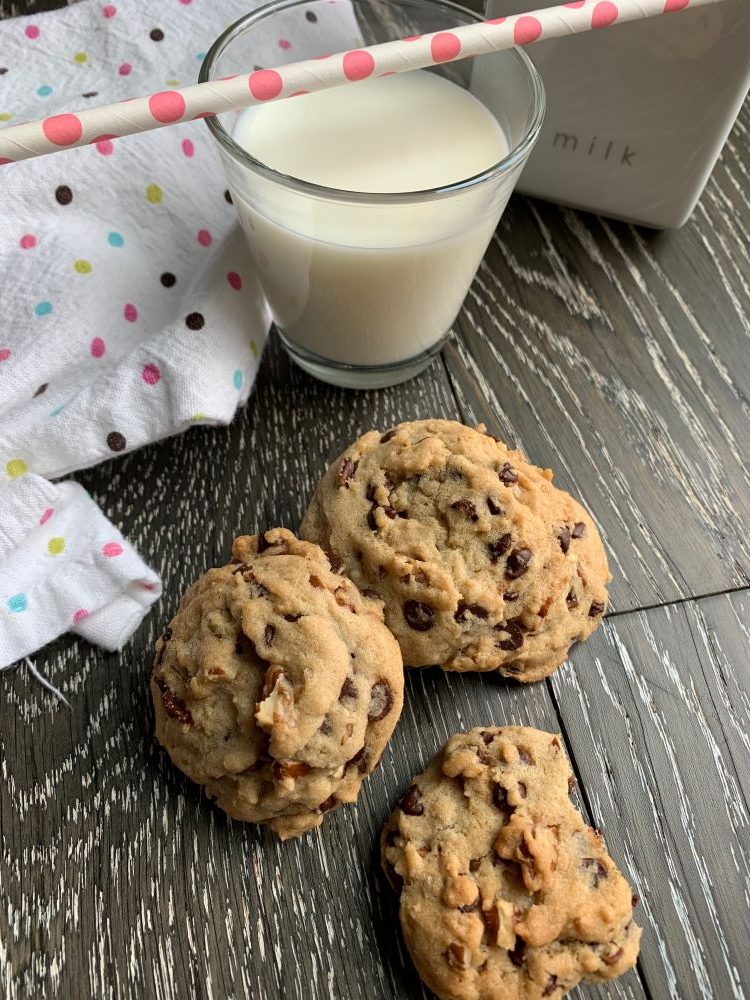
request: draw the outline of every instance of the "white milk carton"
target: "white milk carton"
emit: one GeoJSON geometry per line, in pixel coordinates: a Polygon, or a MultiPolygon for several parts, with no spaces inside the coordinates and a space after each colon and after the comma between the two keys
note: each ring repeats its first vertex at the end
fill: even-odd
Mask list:
{"type": "MultiPolygon", "coordinates": [[[[728,0],[712,5],[535,44],[527,49],[542,75],[547,92],[548,112],[540,140],[518,183],[519,190],[537,197],[658,228],[679,227],[688,219],[710,175],[750,86],[750,0],[728,0]]],[[[530,4],[524,0],[487,0],[487,18],[520,13],[532,6],[553,7],[553,1],[530,4]]]]}

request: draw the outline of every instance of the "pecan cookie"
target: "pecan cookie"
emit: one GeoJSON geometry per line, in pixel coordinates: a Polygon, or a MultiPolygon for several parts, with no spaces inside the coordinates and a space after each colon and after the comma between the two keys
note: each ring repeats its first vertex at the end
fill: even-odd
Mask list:
{"type": "Polygon", "coordinates": [[[157,644],[151,686],[156,716],[156,736],[174,762],[233,818],[267,824],[284,840],[320,825],[326,810],[356,799],[364,777],[374,770],[399,717],[403,702],[403,667],[398,645],[383,623],[381,602],[361,594],[352,582],[339,574],[319,546],[298,540],[289,530],[276,528],[256,536],[235,539],[232,564],[206,572],[186,593],[176,615],[157,644]]]}
{"type": "Polygon", "coordinates": [[[641,931],[632,920],[637,899],[607,853],[601,834],[588,827],[567,796],[574,780],[559,737],[526,727],[477,729],[452,737],[423,775],[417,776],[386,824],[380,841],[385,874],[400,893],[400,917],[405,940],[421,978],[443,1000],[558,999],[583,980],[593,982],[615,978],[636,964],[641,931]]]}
{"type": "Polygon", "coordinates": [[[372,430],[343,452],[321,480],[303,521],[300,533],[343,559],[347,573],[359,587],[375,592],[385,603],[385,621],[399,642],[406,665],[417,667],[436,664],[451,670],[495,670],[523,681],[535,681],[551,673],[566,658],[572,642],[586,638],[598,626],[607,603],[606,585],[610,578],[605,553],[596,526],[586,511],[568,494],[552,485],[552,472],[535,467],[484,430],[438,419],[404,423],[384,434],[372,430]]]}

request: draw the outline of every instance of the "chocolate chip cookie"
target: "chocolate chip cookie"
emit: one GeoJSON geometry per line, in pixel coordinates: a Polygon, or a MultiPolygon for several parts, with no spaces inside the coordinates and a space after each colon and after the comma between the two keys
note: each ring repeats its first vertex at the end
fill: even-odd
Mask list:
{"type": "Polygon", "coordinates": [[[506,727],[476,730],[452,737],[423,774],[416,777],[386,824],[381,838],[382,860],[387,877],[400,893],[400,917],[405,940],[421,978],[443,1000],[558,999],[583,980],[593,982],[615,978],[636,964],[641,931],[632,919],[636,899],[607,852],[601,834],[588,827],[567,796],[574,780],[559,736],[528,728],[506,727]]]}
{"type": "Polygon", "coordinates": [[[571,496],[552,485],[552,473],[529,464],[522,455],[483,431],[438,419],[404,423],[386,433],[367,432],[340,456],[321,480],[301,525],[301,534],[342,558],[347,573],[359,587],[385,601],[385,621],[399,642],[406,665],[417,667],[436,664],[450,670],[495,670],[523,681],[535,681],[551,673],[566,657],[573,641],[585,639],[599,624],[607,602],[608,565],[600,536],[590,516],[571,496]]]}
{"type": "Polygon", "coordinates": [[[361,594],[316,545],[298,540],[289,530],[276,528],[256,536],[235,539],[231,564],[205,573],[187,592],[174,619],[158,641],[151,684],[156,716],[156,736],[177,766],[205,789],[223,810],[238,819],[267,824],[284,840],[320,825],[326,811],[356,799],[364,777],[374,770],[400,715],[403,701],[403,667],[398,645],[384,625],[381,601],[361,594]]]}

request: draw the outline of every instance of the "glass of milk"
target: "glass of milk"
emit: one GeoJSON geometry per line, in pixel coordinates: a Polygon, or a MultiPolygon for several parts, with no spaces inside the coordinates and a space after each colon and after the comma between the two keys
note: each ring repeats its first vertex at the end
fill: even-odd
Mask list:
{"type": "MultiPolygon", "coordinates": [[[[430,69],[364,80],[320,93],[303,95],[206,119],[225,168],[233,200],[278,332],[290,356],[303,369],[326,382],[353,388],[379,388],[407,380],[428,366],[448,336],[512,190],[540,132],[544,114],[544,87],[531,61],[522,50],[514,49],[430,69]]],[[[199,78],[204,81],[408,36],[415,36],[479,20],[478,15],[445,0],[281,0],[255,10],[228,28],[208,52],[199,78]]]]}

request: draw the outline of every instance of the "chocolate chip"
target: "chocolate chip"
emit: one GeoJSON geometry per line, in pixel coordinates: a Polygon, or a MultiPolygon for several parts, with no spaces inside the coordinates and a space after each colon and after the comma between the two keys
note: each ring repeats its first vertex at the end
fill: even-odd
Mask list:
{"type": "Polygon", "coordinates": [[[528,571],[532,558],[532,553],[530,549],[524,547],[512,551],[507,560],[505,574],[506,579],[513,580],[518,579],[528,571]]]}
{"type": "Polygon", "coordinates": [[[508,808],[507,791],[503,786],[498,783],[493,785],[492,795],[493,803],[499,808],[505,810],[508,808]]]}
{"type": "Polygon", "coordinates": [[[317,575],[312,575],[309,577],[309,581],[312,587],[316,589],[326,589],[324,584],[317,575]]]}
{"type": "Polygon", "coordinates": [[[620,960],[624,953],[624,949],[620,947],[612,953],[606,955],[602,955],[602,959],[604,963],[610,966],[616,965],[620,960]]]}
{"type": "Polygon", "coordinates": [[[492,743],[495,734],[485,731],[480,734],[483,742],[486,746],[492,743]]]}
{"type": "Polygon", "coordinates": [[[337,804],[337,800],[335,796],[331,795],[325,801],[320,804],[318,808],[321,813],[329,810],[337,804]]]}
{"type": "Polygon", "coordinates": [[[636,907],[640,901],[640,899],[638,895],[637,894],[633,894],[631,900],[631,904],[632,908],[636,907]]]}
{"type": "Polygon", "coordinates": [[[554,974],[550,974],[548,981],[542,993],[542,997],[547,997],[552,995],[556,991],[557,987],[558,977],[554,974]]]}
{"type": "Polygon", "coordinates": [[[162,29],[158,28],[153,28],[150,33],[149,36],[153,41],[158,42],[162,41],[164,38],[164,33],[162,29]]]}
{"type": "Polygon", "coordinates": [[[519,749],[519,759],[523,764],[528,765],[532,764],[532,759],[530,753],[525,749],[519,749]]]}
{"type": "Polygon", "coordinates": [[[166,685],[164,681],[160,680],[157,683],[161,691],[164,709],[167,715],[175,719],[182,725],[188,725],[192,724],[192,717],[183,700],[176,696],[172,690],[166,685]]]}
{"type": "Polygon", "coordinates": [[[516,592],[505,592],[503,595],[503,600],[507,602],[513,602],[517,600],[520,595],[516,592]]]}
{"type": "Polygon", "coordinates": [[[518,482],[518,475],[509,462],[505,462],[498,474],[500,481],[507,487],[514,485],[518,482]]]}
{"type": "Polygon", "coordinates": [[[491,562],[494,564],[503,556],[507,553],[511,546],[512,542],[512,534],[506,533],[497,540],[488,544],[488,548],[491,562]]]}
{"type": "Polygon", "coordinates": [[[157,665],[161,664],[166,650],[166,644],[172,637],[172,632],[171,628],[167,627],[162,636],[162,645],[157,655],[156,663],[157,665]]]}
{"type": "Polygon", "coordinates": [[[392,506],[387,505],[383,505],[381,508],[389,519],[394,520],[398,513],[392,506]]]}
{"type": "Polygon", "coordinates": [[[339,702],[343,701],[347,699],[356,699],[357,695],[357,687],[352,678],[347,677],[344,682],[339,697],[339,702]]]}
{"type": "Polygon", "coordinates": [[[307,21],[311,23],[316,23],[318,19],[316,14],[312,11],[307,11],[305,15],[307,21]]]}
{"type": "Polygon", "coordinates": [[[481,865],[481,859],[471,859],[470,861],[469,868],[470,872],[475,873],[478,871],[481,865]]]}
{"type": "Polygon", "coordinates": [[[73,201],[73,194],[71,188],[66,185],[59,185],[55,191],[55,200],[62,206],[67,206],[73,201]]]}
{"type": "Polygon", "coordinates": [[[451,508],[467,516],[471,522],[476,522],[478,519],[478,515],[474,503],[467,499],[459,499],[451,504],[451,508]]]}
{"type": "Polygon", "coordinates": [[[515,944],[513,949],[508,951],[508,956],[513,965],[519,968],[523,966],[525,948],[526,946],[525,941],[521,938],[517,936],[515,944]]]}
{"type": "Polygon", "coordinates": [[[264,532],[258,534],[257,550],[259,554],[262,553],[270,547],[272,543],[268,540],[264,532]]]}
{"type": "Polygon", "coordinates": [[[599,602],[595,601],[591,603],[591,605],[588,614],[589,617],[596,617],[604,613],[605,607],[604,603],[599,602]]]}
{"type": "Polygon", "coordinates": [[[380,721],[389,713],[393,705],[394,700],[392,691],[390,687],[385,681],[382,680],[375,683],[371,690],[371,697],[369,706],[367,716],[370,721],[380,721]]]}
{"type": "Polygon", "coordinates": [[[568,794],[570,795],[576,787],[577,783],[577,779],[571,774],[568,778],[568,794]]]}
{"type": "Polygon", "coordinates": [[[126,438],[120,432],[114,431],[108,434],[106,440],[107,445],[112,452],[122,452],[126,447],[126,438]]]}
{"type": "Polygon", "coordinates": [[[320,726],[318,731],[321,735],[328,736],[332,731],[332,727],[329,721],[326,718],[320,726]]]}
{"type": "Polygon", "coordinates": [[[593,888],[597,888],[600,882],[604,879],[608,878],[608,870],[601,860],[594,858],[582,858],[582,868],[592,876],[593,888]]]}
{"type": "Polygon", "coordinates": [[[233,204],[233,201],[231,193],[227,188],[224,192],[224,197],[227,203],[229,204],[233,204]]]}
{"type": "Polygon", "coordinates": [[[374,513],[377,508],[378,504],[373,504],[367,516],[367,523],[369,528],[373,531],[377,531],[377,523],[375,519],[374,513]]]}
{"type": "Polygon", "coordinates": [[[165,288],[169,288],[173,287],[176,283],[176,277],[173,273],[169,272],[165,272],[160,275],[160,282],[165,288]]]}
{"type": "Polygon", "coordinates": [[[489,614],[489,610],[478,604],[470,605],[460,602],[454,615],[455,621],[460,622],[466,621],[468,615],[470,614],[481,619],[487,619],[489,614]]]}
{"type": "Polygon", "coordinates": [[[293,623],[297,622],[302,616],[301,614],[288,614],[284,615],[284,619],[288,622],[293,623]]]}
{"type": "Polygon", "coordinates": [[[200,312],[192,312],[186,316],[185,321],[187,328],[193,331],[197,331],[203,328],[205,324],[205,318],[200,312]]]}
{"type": "Polygon", "coordinates": [[[272,624],[267,624],[264,630],[264,641],[267,646],[270,646],[272,643],[275,635],[276,629],[272,624]]]}
{"type": "Polygon", "coordinates": [[[48,388],[49,384],[48,383],[44,383],[40,385],[33,395],[33,398],[36,398],[45,393],[48,388]]]}
{"type": "Polygon", "coordinates": [[[492,515],[497,516],[503,513],[503,509],[492,497],[488,496],[486,501],[488,509],[492,515]]]}
{"type": "Polygon", "coordinates": [[[525,799],[527,796],[527,785],[523,782],[518,782],[518,791],[520,796],[525,799]]]}
{"type": "Polygon", "coordinates": [[[366,773],[368,766],[367,746],[363,746],[357,754],[356,754],[347,762],[346,767],[356,764],[360,773],[366,773]]]}
{"type": "Polygon", "coordinates": [[[506,621],[495,626],[496,631],[507,632],[508,638],[497,643],[498,648],[505,651],[514,651],[520,649],[524,643],[523,627],[519,618],[514,618],[506,621]]]}
{"type": "Polygon", "coordinates": [[[573,610],[578,607],[579,601],[572,588],[568,593],[566,597],[566,604],[569,610],[573,610]]]}
{"type": "Polygon", "coordinates": [[[332,571],[337,574],[338,574],[343,566],[343,559],[335,554],[329,554],[327,557],[332,571]]]}
{"type": "Polygon", "coordinates": [[[571,534],[573,539],[579,539],[585,536],[586,525],[582,522],[577,522],[574,526],[571,534]]]}
{"type": "Polygon", "coordinates": [[[375,484],[369,483],[366,489],[365,495],[367,500],[374,504],[377,504],[376,497],[376,492],[377,488],[375,484]]]}
{"type": "Polygon", "coordinates": [[[429,605],[415,600],[409,600],[404,604],[403,611],[404,618],[407,624],[414,630],[422,632],[430,630],[435,625],[435,609],[429,605]]]}
{"type": "Polygon", "coordinates": [[[358,463],[347,457],[342,462],[337,474],[336,483],[338,488],[348,487],[349,482],[354,475],[358,466],[358,463]]]}
{"type": "Polygon", "coordinates": [[[398,517],[403,519],[407,519],[409,518],[409,514],[407,510],[400,510],[402,511],[398,511],[398,517]]]}
{"type": "Polygon", "coordinates": [[[380,595],[373,589],[368,588],[361,591],[362,595],[369,599],[381,600],[380,595]]]}
{"type": "Polygon", "coordinates": [[[397,430],[393,429],[386,432],[381,436],[380,441],[381,445],[382,444],[389,442],[394,436],[397,430]]]}
{"type": "Polygon", "coordinates": [[[475,899],[472,903],[461,905],[457,909],[462,913],[466,913],[473,912],[479,909],[480,903],[480,898],[478,891],[475,899]]]}
{"type": "Polygon", "coordinates": [[[559,531],[558,538],[562,552],[565,554],[569,551],[571,535],[569,527],[567,525],[563,525],[559,531]]]}
{"type": "Polygon", "coordinates": [[[424,812],[424,806],[422,803],[420,790],[416,784],[412,784],[399,803],[400,808],[406,815],[415,816],[421,816],[424,812]]]}
{"type": "Polygon", "coordinates": [[[557,752],[561,749],[561,745],[557,737],[553,737],[550,742],[550,746],[553,752],[557,752]]]}

